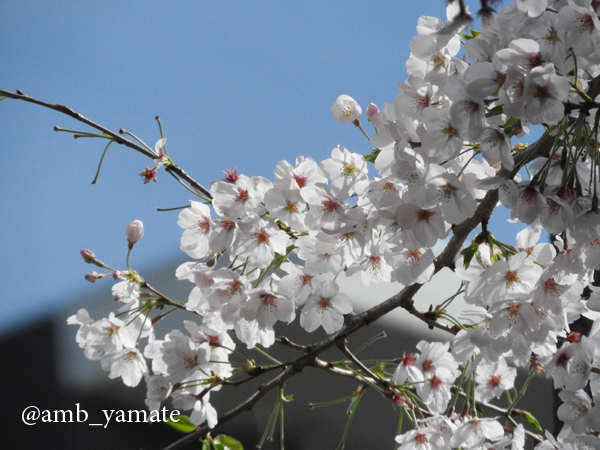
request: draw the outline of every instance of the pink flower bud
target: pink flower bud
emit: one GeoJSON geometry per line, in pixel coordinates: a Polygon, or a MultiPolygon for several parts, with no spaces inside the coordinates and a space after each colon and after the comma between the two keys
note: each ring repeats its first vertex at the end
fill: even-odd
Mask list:
{"type": "Polygon", "coordinates": [[[366,111],[369,121],[371,120],[372,116],[380,112],[379,108],[374,103],[370,103],[367,107],[366,111]]]}
{"type": "Polygon", "coordinates": [[[100,278],[98,273],[94,271],[91,272],[85,275],[85,277],[84,277],[88,282],[93,283],[99,278],[100,278]]]}
{"type": "Polygon", "coordinates": [[[95,255],[94,252],[88,249],[85,249],[80,251],[80,253],[85,263],[91,264],[95,264],[97,260],[95,255]]]}
{"type": "Polygon", "coordinates": [[[122,275],[121,271],[117,270],[113,273],[113,277],[115,280],[119,280],[122,279],[122,275]]]}
{"type": "Polygon", "coordinates": [[[135,220],[126,227],[126,233],[127,239],[130,244],[134,244],[142,238],[144,233],[143,223],[139,220],[135,220]]]}
{"type": "Polygon", "coordinates": [[[581,342],[581,334],[578,332],[570,332],[567,337],[567,341],[570,343],[577,343],[581,342]]]}

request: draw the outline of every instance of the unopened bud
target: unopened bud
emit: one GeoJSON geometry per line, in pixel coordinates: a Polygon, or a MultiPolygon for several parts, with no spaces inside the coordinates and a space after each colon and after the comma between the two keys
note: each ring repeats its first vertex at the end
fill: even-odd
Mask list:
{"type": "Polygon", "coordinates": [[[80,251],[80,253],[85,263],[91,264],[95,264],[97,260],[95,255],[94,252],[88,249],[85,249],[80,251]]]}
{"type": "Polygon", "coordinates": [[[581,334],[578,332],[570,332],[567,337],[567,341],[570,343],[577,343],[581,342],[581,334]]]}
{"type": "Polygon", "coordinates": [[[370,122],[372,117],[373,116],[381,111],[379,109],[374,103],[371,103],[367,106],[366,113],[370,122]]]}
{"type": "Polygon", "coordinates": [[[122,275],[121,271],[117,270],[113,273],[113,277],[115,280],[119,280],[122,279],[122,275]]]}
{"type": "Polygon", "coordinates": [[[242,367],[242,370],[247,374],[248,374],[252,375],[254,371],[255,371],[257,367],[255,361],[253,360],[248,360],[246,364],[242,367]]]}
{"type": "Polygon", "coordinates": [[[414,406],[410,400],[406,397],[402,395],[394,395],[393,398],[394,403],[398,406],[403,408],[407,407],[411,409],[415,407],[414,406]]]}
{"type": "Polygon", "coordinates": [[[98,279],[101,278],[97,272],[93,271],[85,275],[85,277],[84,277],[88,282],[93,283],[98,279]]]}
{"type": "Polygon", "coordinates": [[[127,224],[126,231],[126,235],[127,239],[131,246],[141,239],[143,237],[144,233],[143,223],[139,220],[135,220],[128,225],[127,224]]]}

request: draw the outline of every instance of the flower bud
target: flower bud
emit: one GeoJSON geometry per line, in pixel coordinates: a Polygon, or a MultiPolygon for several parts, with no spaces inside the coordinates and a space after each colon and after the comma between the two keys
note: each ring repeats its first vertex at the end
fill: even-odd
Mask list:
{"type": "Polygon", "coordinates": [[[80,251],[80,253],[85,263],[91,264],[95,264],[97,260],[95,255],[94,252],[88,249],[85,249],[80,251]]]}
{"type": "Polygon", "coordinates": [[[142,238],[144,233],[143,224],[140,220],[135,220],[129,224],[126,228],[126,234],[128,242],[132,245],[134,244],[142,238]]]}
{"type": "Polygon", "coordinates": [[[366,112],[369,121],[371,121],[372,116],[380,112],[379,108],[374,103],[370,103],[367,107],[366,112]]]}
{"type": "Polygon", "coordinates": [[[581,334],[578,332],[572,332],[568,334],[567,338],[566,338],[569,343],[577,343],[581,342],[581,334]]]}
{"type": "Polygon", "coordinates": [[[122,278],[122,272],[118,270],[116,270],[113,274],[113,278],[116,280],[121,280],[122,278]]]}
{"type": "Polygon", "coordinates": [[[101,278],[97,272],[93,271],[85,275],[85,277],[84,277],[88,282],[93,283],[99,278],[101,278]]]}

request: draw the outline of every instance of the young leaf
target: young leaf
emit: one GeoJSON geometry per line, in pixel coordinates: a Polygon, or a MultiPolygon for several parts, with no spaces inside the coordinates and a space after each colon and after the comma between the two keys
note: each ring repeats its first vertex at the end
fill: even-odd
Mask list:
{"type": "Polygon", "coordinates": [[[542,433],[543,431],[538,421],[531,413],[527,411],[524,411],[520,413],[538,432],[542,433]]]}
{"type": "Polygon", "coordinates": [[[178,415],[180,416],[175,416],[175,421],[168,420],[165,422],[175,429],[181,432],[185,433],[189,433],[196,430],[197,426],[193,424],[188,416],[182,415],[178,415]]]}
{"type": "Polygon", "coordinates": [[[219,435],[214,438],[213,442],[213,446],[215,450],[243,450],[243,447],[241,443],[235,439],[229,436],[225,435],[219,435]]]}
{"type": "Polygon", "coordinates": [[[463,262],[465,270],[469,267],[471,261],[475,255],[478,249],[479,245],[474,242],[468,247],[467,247],[461,251],[461,255],[463,256],[463,262]]]}
{"type": "Polygon", "coordinates": [[[372,153],[364,156],[365,161],[369,162],[374,163],[381,150],[377,148],[373,148],[372,153]]]}

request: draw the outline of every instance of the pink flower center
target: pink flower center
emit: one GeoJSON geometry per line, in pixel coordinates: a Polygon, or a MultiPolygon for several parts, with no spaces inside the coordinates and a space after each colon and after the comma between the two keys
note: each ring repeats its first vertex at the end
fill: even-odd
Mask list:
{"type": "Polygon", "coordinates": [[[534,92],[533,97],[541,101],[545,100],[550,97],[549,96],[549,90],[547,86],[539,85],[537,85],[534,92]]]}
{"type": "Polygon", "coordinates": [[[492,387],[496,387],[500,384],[501,380],[501,376],[497,375],[493,375],[490,379],[487,384],[492,387]]]}
{"type": "Polygon", "coordinates": [[[559,286],[555,281],[553,278],[549,278],[544,284],[544,288],[546,292],[553,293],[553,294],[557,292],[559,286]]]}
{"type": "Polygon", "coordinates": [[[442,383],[442,379],[440,378],[436,375],[435,375],[431,378],[430,383],[432,388],[435,389],[439,389],[439,388],[442,383]]]}
{"type": "Polygon", "coordinates": [[[422,365],[422,367],[423,371],[427,372],[431,371],[435,369],[435,365],[434,365],[432,360],[425,360],[422,365]]]}
{"type": "Polygon", "coordinates": [[[509,318],[512,320],[510,321],[515,321],[516,319],[519,315],[519,305],[515,303],[511,303],[507,309],[509,318]]]}
{"type": "Polygon", "coordinates": [[[147,167],[140,175],[141,176],[145,178],[145,183],[149,182],[150,181],[156,181],[155,174],[156,176],[156,171],[147,167]]]}
{"type": "Polygon", "coordinates": [[[382,190],[386,193],[391,193],[396,191],[396,189],[393,183],[389,182],[387,182],[383,185],[382,190]]]}
{"type": "Polygon", "coordinates": [[[441,187],[440,190],[440,195],[443,201],[448,202],[453,195],[456,190],[456,188],[450,184],[446,184],[446,185],[441,187]]]}
{"type": "Polygon", "coordinates": [[[266,306],[273,306],[277,297],[272,294],[264,293],[260,295],[261,303],[266,306]]]}
{"type": "Polygon", "coordinates": [[[224,178],[225,181],[235,184],[239,178],[238,174],[237,173],[237,168],[233,169],[226,169],[222,174],[224,178]]]}
{"type": "Polygon", "coordinates": [[[494,84],[500,86],[504,84],[507,78],[507,74],[501,72],[495,71],[493,79],[492,79],[494,84]]]}
{"type": "Polygon", "coordinates": [[[230,183],[234,183],[238,180],[239,176],[237,173],[237,167],[234,169],[226,169],[223,173],[223,179],[228,182],[230,183]]]}
{"type": "Polygon", "coordinates": [[[248,191],[242,188],[238,188],[238,194],[236,197],[236,201],[244,202],[248,201],[249,197],[249,195],[248,191]]]}
{"type": "Polygon", "coordinates": [[[336,210],[338,206],[338,203],[334,200],[329,197],[321,203],[323,207],[325,212],[329,214],[333,214],[336,210]]]}
{"type": "Polygon", "coordinates": [[[422,255],[420,250],[418,249],[414,249],[416,250],[410,250],[408,253],[407,258],[408,260],[412,260],[414,262],[418,262],[420,259],[422,255]]]}
{"type": "Polygon", "coordinates": [[[423,109],[429,106],[430,100],[430,96],[428,95],[417,95],[415,98],[415,103],[418,109],[423,109]]]}
{"type": "Polygon", "coordinates": [[[450,122],[447,122],[442,130],[442,133],[448,136],[456,136],[458,135],[458,131],[454,128],[450,122]]]}
{"type": "Polygon", "coordinates": [[[305,175],[301,174],[294,174],[293,176],[296,182],[300,188],[301,188],[307,185],[308,179],[305,175]]]}
{"type": "Polygon", "coordinates": [[[226,219],[228,218],[224,219],[220,222],[220,226],[227,231],[230,231],[234,229],[235,227],[235,223],[230,219],[226,219]]]}
{"type": "Polygon", "coordinates": [[[298,277],[302,286],[306,286],[306,285],[310,284],[311,280],[312,280],[313,276],[309,274],[304,274],[298,277]]]}
{"type": "Polygon", "coordinates": [[[552,27],[548,29],[548,33],[543,39],[547,41],[552,43],[557,42],[559,41],[557,29],[553,27],[552,27]]]}
{"type": "Polygon", "coordinates": [[[541,55],[538,51],[538,53],[533,53],[526,56],[526,63],[529,68],[532,69],[539,66],[543,64],[543,60],[541,55]]]}
{"type": "Polygon", "coordinates": [[[289,212],[292,213],[298,213],[299,211],[296,203],[289,201],[288,202],[287,200],[285,209],[289,212]]]}
{"type": "Polygon", "coordinates": [[[465,99],[463,103],[463,110],[468,113],[475,113],[479,111],[480,107],[478,103],[474,101],[469,99],[465,99]]]}
{"type": "Polygon", "coordinates": [[[557,366],[562,368],[566,368],[568,362],[571,358],[571,355],[566,352],[563,352],[557,359],[556,364],[557,366]]]}
{"type": "Polygon", "coordinates": [[[417,445],[422,445],[427,443],[428,442],[427,435],[423,433],[422,433],[415,435],[415,439],[414,439],[417,445]]]}
{"type": "Polygon", "coordinates": [[[229,296],[232,296],[238,293],[241,289],[243,285],[239,280],[235,279],[228,283],[227,282],[228,289],[227,289],[229,296]]]}
{"type": "Polygon", "coordinates": [[[403,356],[402,361],[403,365],[408,366],[416,365],[415,364],[415,357],[414,353],[409,353],[411,354],[405,355],[403,356]]]}
{"type": "Polygon", "coordinates": [[[417,214],[418,220],[420,222],[429,222],[431,218],[435,215],[435,212],[431,210],[428,210],[420,209],[417,214]]]}
{"type": "Polygon", "coordinates": [[[319,301],[319,305],[320,309],[327,309],[332,307],[331,302],[331,298],[322,297],[319,301]]]}
{"type": "Polygon", "coordinates": [[[207,217],[203,217],[199,220],[198,221],[198,227],[202,232],[203,233],[207,233],[210,229],[210,219],[207,217]]]}
{"type": "Polygon", "coordinates": [[[269,238],[271,237],[269,233],[263,228],[261,228],[258,232],[254,234],[254,236],[257,240],[259,244],[269,244],[269,238]]]}
{"type": "Polygon", "coordinates": [[[594,23],[591,15],[589,14],[582,14],[578,19],[580,23],[580,28],[582,31],[586,31],[590,32],[594,30],[594,23]]]}
{"type": "Polygon", "coordinates": [[[381,257],[377,256],[371,256],[369,259],[369,263],[373,270],[377,270],[380,269],[381,265],[381,257]]]}
{"type": "Polygon", "coordinates": [[[117,333],[120,327],[114,324],[113,325],[111,322],[109,326],[105,328],[105,330],[109,336],[113,336],[116,332],[117,333]]]}
{"type": "Polygon", "coordinates": [[[509,287],[510,286],[520,281],[518,275],[519,274],[515,271],[507,271],[506,275],[505,276],[506,283],[509,287]]]}

